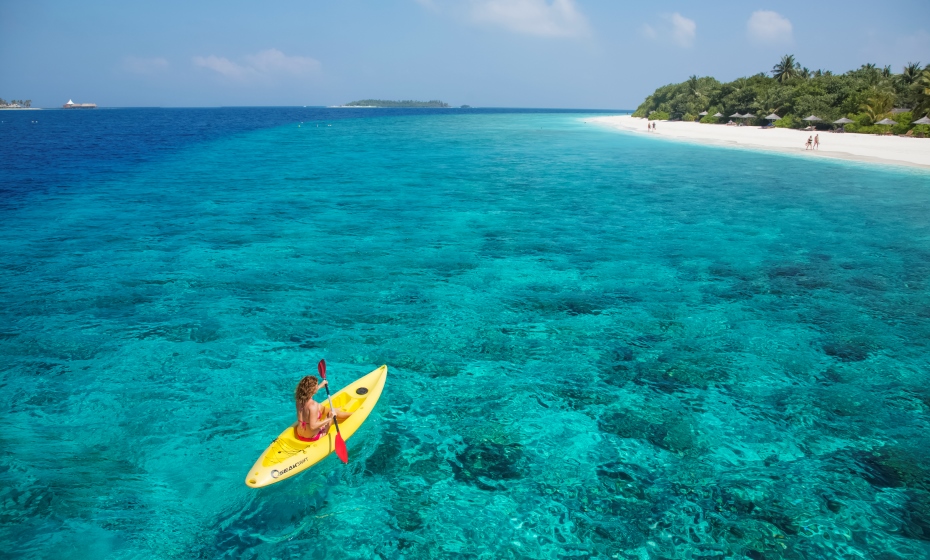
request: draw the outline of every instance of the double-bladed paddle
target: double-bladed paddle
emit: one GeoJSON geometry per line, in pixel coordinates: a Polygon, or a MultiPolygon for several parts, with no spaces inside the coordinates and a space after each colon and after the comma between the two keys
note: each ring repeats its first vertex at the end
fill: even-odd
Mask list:
{"type": "MultiPolygon", "coordinates": [[[[348,463],[348,456],[345,442],[341,434],[336,416],[335,409],[332,403],[328,383],[325,386],[327,397],[331,412],[333,416],[333,421],[337,431],[337,434],[335,442],[335,451],[337,455],[344,463],[348,463]]],[[[325,360],[321,359],[318,365],[318,370],[323,380],[326,381],[326,369],[325,360]]]]}

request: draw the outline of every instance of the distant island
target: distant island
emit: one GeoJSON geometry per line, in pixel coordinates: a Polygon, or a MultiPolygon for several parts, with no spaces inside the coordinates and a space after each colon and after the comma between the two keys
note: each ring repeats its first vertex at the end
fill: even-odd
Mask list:
{"type": "Polygon", "coordinates": [[[7,101],[1,98],[0,99],[0,109],[24,109],[31,108],[31,100],[13,100],[7,101]]]}
{"type": "Polygon", "coordinates": [[[423,101],[406,100],[398,101],[371,99],[365,99],[351,102],[344,105],[346,107],[365,107],[388,108],[449,108],[450,105],[439,100],[423,101]]]}
{"type": "Polygon", "coordinates": [[[930,113],[930,66],[913,63],[904,66],[901,73],[894,73],[889,65],[882,68],[870,63],[840,75],[827,70],[810,70],[799,63],[793,55],[786,55],[769,71],[723,83],[713,78],[692,76],[685,82],[660,87],[639,106],[632,116],[660,120],[699,121],[703,123],[717,123],[732,119],[750,124],[764,124],[768,120],[774,122],[775,127],[797,129],[810,126],[822,130],[844,123],[846,132],[887,134],[928,133],[927,124],[913,124],[930,113]]]}

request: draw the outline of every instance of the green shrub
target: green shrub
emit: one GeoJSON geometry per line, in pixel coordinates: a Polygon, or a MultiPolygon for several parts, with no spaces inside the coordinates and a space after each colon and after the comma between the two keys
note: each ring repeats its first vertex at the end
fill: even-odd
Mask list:
{"type": "Polygon", "coordinates": [[[913,115],[910,111],[900,113],[891,117],[891,119],[896,121],[898,124],[891,127],[892,132],[895,134],[905,134],[913,127],[912,122],[914,120],[913,115]]]}
{"type": "Polygon", "coordinates": [[[669,120],[670,116],[669,113],[661,111],[652,111],[648,116],[648,120],[669,120]]]}
{"type": "Polygon", "coordinates": [[[884,134],[888,132],[895,134],[905,134],[912,129],[916,129],[919,125],[912,125],[913,117],[912,112],[906,112],[893,115],[890,118],[899,124],[890,126],[886,125],[877,125],[873,123],[871,117],[865,113],[854,114],[847,117],[857,122],[845,126],[845,131],[866,134],[884,134]]]}
{"type": "Polygon", "coordinates": [[[846,117],[856,121],[854,125],[863,126],[870,126],[873,124],[871,118],[868,114],[864,113],[859,113],[846,117]]]}
{"type": "Polygon", "coordinates": [[[792,115],[787,115],[782,118],[775,121],[775,126],[779,128],[801,128],[802,121],[796,117],[792,115]]]}
{"type": "Polygon", "coordinates": [[[697,120],[696,116],[690,113],[686,113],[682,118],[682,121],[693,122],[697,120]]]}
{"type": "Polygon", "coordinates": [[[863,125],[855,123],[845,125],[845,132],[865,134],[882,134],[887,132],[889,127],[878,125],[863,125]]]}
{"type": "Polygon", "coordinates": [[[719,122],[718,118],[714,117],[710,115],[708,115],[699,120],[700,123],[711,124],[715,124],[719,122]]]}

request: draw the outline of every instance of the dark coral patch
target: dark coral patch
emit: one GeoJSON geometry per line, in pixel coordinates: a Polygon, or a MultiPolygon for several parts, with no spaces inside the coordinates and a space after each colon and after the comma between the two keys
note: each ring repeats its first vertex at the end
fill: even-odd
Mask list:
{"type": "Polygon", "coordinates": [[[837,342],[828,342],[822,345],[824,353],[843,362],[859,362],[868,359],[870,352],[870,348],[864,344],[851,341],[841,341],[837,342]]]}
{"type": "Polygon", "coordinates": [[[504,488],[506,481],[522,478],[523,450],[521,444],[505,444],[489,441],[483,441],[467,445],[463,451],[456,454],[457,461],[452,463],[453,474],[456,480],[474,485],[483,490],[500,490],[504,488]]]}
{"type": "Polygon", "coordinates": [[[659,448],[674,452],[681,452],[690,449],[693,444],[689,428],[684,419],[678,416],[674,416],[662,423],[655,423],[638,417],[625,411],[615,411],[604,414],[598,421],[599,429],[603,432],[613,434],[623,438],[644,440],[659,448]]]}

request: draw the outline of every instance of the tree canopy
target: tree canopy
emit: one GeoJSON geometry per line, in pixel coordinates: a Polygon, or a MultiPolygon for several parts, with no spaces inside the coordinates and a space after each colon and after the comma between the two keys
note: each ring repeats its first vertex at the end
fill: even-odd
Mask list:
{"type": "MultiPolygon", "coordinates": [[[[864,64],[860,68],[840,74],[822,70],[811,71],[801,66],[793,55],[786,55],[769,71],[723,83],[711,77],[690,76],[685,82],[660,87],[637,108],[633,116],[646,117],[654,114],[682,120],[697,120],[699,112],[706,111],[710,114],[752,113],[761,117],[774,112],[783,117],[776,126],[799,127],[808,125],[800,119],[812,114],[824,119],[823,126],[844,116],[856,122],[847,128],[852,131],[875,132],[888,130],[873,125],[884,118],[894,118],[900,122],[905,118],[902,112],[891,113],[894,108],[906,109],[908,118],[915,120],[930,113],[930,65],[923,66],[919,63],[908,63],[898,75],[889,67],[880,68],[873,64],[864,64]]],[[[712,117],[704,117],[704,122],[716,122],[712,117]]]]}
{"type": "Polygon", "coordinates": [[[0,106],[5,106],[9,107],[12,106],[27,107],[31,107],[31,100],[14,100],[6,101],[0,98],[0,106]]]}

